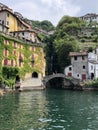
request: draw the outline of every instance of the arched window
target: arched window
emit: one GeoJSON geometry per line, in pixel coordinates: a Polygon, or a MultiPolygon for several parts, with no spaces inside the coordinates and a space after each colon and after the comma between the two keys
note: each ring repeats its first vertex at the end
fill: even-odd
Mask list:
{"type": "Polygon", "coordinates": [[[38,73],[37,72],[33,72],[32,74],[32,78],[38,78],[38,73]]]}

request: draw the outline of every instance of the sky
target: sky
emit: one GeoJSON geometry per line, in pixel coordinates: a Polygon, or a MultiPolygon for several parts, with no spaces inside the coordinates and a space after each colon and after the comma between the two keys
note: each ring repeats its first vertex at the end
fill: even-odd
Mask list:
{"type": "Polygon", "coordinates": [[[48,20],[52,22],[52,24],[54,24],[56,26],[60,20],[64,15],[75,16],[82,16],[88,13],[98,13],[98,0],[0,0],[0,3],[2,3],[6,5],[12,9],[13,9],[14,12],[18,12],[22,14],[24,18],[27,18],[31,20],[40,20],[38,21],[48,20]]]}

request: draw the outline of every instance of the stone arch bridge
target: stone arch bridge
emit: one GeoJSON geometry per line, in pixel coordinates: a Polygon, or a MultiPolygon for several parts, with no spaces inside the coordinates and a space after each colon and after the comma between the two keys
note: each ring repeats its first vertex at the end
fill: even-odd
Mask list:
{"type": "Polygon", "coordinates": [[[62,89],[63,88],[68,88],[76,86],[80,86],[80,80],[74,78],[70,78],[66,76],[62,73],[58,73],[44,77],[42,81],[44,86],[46,87],[48,82],[51,80],[55,79],[56,78],[63,78],[64,80],[62,89]]]}

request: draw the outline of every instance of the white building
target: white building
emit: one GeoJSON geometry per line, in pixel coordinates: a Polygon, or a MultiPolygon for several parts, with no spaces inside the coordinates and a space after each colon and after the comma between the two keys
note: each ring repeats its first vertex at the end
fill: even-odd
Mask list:
{"type": "Polygon", "coordinates": [[[32,29],[28,29],[19,31],[9,32],[13,35],[12,36],[18,37],[18,38],[26,40],[26,41],[34,43],[34,42],[39,43],[41,41],[38,40],[36,31],[32,29]]]}
{"type": "Polygon", "coordinates": [[[88,53],[88,75],[89,79],[94,79],[98,78],[98,49],[96,49],[92,52],[88,53]]]}
{"type": "Polygon", "coordinates": [[[92,22],[97,22],[98,24],[98,14],[92,13],[89,14],[89,13],[85,15],[80,17],[82,20],[86,20],[88,23],[94,21],[92,22]]]}
{"type": "Polygon", "coordinates": [[[93,52],[88,52],[90,53],[84,52],[70,52],[71,60],[71,64],[73,64],[65,68],[64,72],[66,76],[71,76],[78,79],[82,80],[93,79],[97,79],[98,77],[98,49],[97,47],[94,51],[93,49],[93,52]]]}
{"type": "Polygon", "coordinates": [[[64,71],[64,74],[67,76],[72,77],[73,76],[72,65],[71,65],[67,67],[66,67],[64,71]]]}

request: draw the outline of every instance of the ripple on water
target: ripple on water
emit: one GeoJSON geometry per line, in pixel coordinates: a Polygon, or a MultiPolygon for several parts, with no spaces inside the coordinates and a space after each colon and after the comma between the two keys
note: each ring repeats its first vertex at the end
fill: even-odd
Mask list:
{"type": "Polygon", "coordinates": [[[64,126],[56,125],[58,126],[51,126],[54,128],[64,128],[64,126]]]}
{"type": "Polygon", "coordinates": [[[40,118],[39,117],[38,121],[46,123],[44,122],[51,122],[52,120],[52,119],[40,118]]]}

